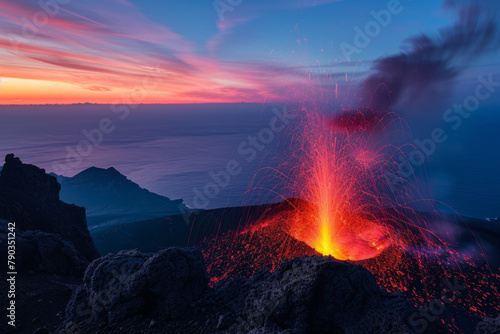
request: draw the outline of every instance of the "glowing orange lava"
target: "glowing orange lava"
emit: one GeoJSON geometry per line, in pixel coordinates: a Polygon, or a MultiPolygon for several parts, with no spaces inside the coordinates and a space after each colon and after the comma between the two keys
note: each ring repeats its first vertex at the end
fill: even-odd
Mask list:
{"type": "MultiPolygon", "coordinates": [[[[384,176],[387,171],[398,175],[397,164],[391,163],[398,154],[404,155],[404,147],[391,143],[395,137],[412,143],[411,137],[407,139],[404,125],[395,114],[355,110],[329,120],[310,111],[292,144],[293,152],[277,172],[287,183],[285,202],[267,205],[262,215],[245,218],[241,228],[204,240],[202,248],[212,285],[237,277],[249,277],[263,269],[274,271],[284,260],[320,254],[327,255],[363,266],[371,272],[380,286],[389,292],[402,294],[415,306],[425,310],[442,297],[443,290],[452,282],[468,287],[439,319],[451,333],[472,332],[476,323],[485,316],[496,317],[500,311],[498,282],[500,274],[492,271],[478,242],[465,249],[452,237],[463,233],[470,237],[475,237],[470,229],[464,230],[459,226],[467,226],[461,218],[444,215],[433,205],[433,200],[423,197],[418,179],[406,178],[400,190],[393,192],[384,176]]],[[[417,319],[427,319],[425,313],[419,313],[417,319]]]]}
{"type": "Polygon", "coordinates": [[[297,210],[297,214],[292,220],[289,234],[299,240],[304,242],[321,254],[332,256],[340,260],[362,260],[376,257],[391,245],[388,235],[387,228],[368,215],[369,210],[381,205],[379,195],[374,193],[375,189],[373,183],[375,178],[372,172],[373,167],[366,164],[360,163],[358,142],[351,136],[332,131],[327,122],[316,116],[316,118],[307,122],[302,141],[303,145],[301,149],[303,155],[294,185],[299,191],[299,196],[314,204],[303,210],[297,210]]]}

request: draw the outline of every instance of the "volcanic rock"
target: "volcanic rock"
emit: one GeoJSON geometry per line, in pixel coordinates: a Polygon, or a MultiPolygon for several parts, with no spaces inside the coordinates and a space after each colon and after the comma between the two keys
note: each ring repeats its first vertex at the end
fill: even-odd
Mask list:
{"type": "MultiPolygon", "coordinates": [[[[41,233],[24,234],[17,247],[22,247],[23,240],[28,243],[25,247],[40,247],[33,253],[45,259],[57,249],[62,250],[66,256],[76,259],[82,257],[88,262],[99,256],[88,231],[85,215],[85,209],[74,205],[67,204],[59,200],[60,185],[54,177],[46,174],[44,170],[32,165],[22,163],[20,159],[9,153],[5,159],[5,163],[0,175],[0,218],[16,223],[16,233],[21,234],[30,231],[45,232],[41,233]],[[72,246],[78,254],[69,255],[73,252],[72,246]]],[[[78,259],[74,264],[75,268],[80,267],[81,263],[78,259]]]]}
{"type": "Polygon", "coordinates": [[[485,317],[482,322],[478,323],[476,327],[475,334],[496,334],[500,333],[500,316],[496,317],[498,318],[493,318],[485,317]]]}
{"type": "MultiPolygon", "coordinates": [[[[0,323],[0,333],[5,333],[32,334],[38,330],[42,332],[54,333],[61,324],[64,319],[64,310],[75,289],[82,284],[81,278],[73,276],[35,272],[31,274],[25,273],[22,275],[19,269],[15,284],[16,290],[15,299],[16,311],[16,329],[12,328],[6,321],[0,323]]],[[[0,294],[0,303],[6,307],[10,301],[7,293],[10,289],[10,283],[2,276],[0,283],[0,291],[5,291],[5,294],[0,294]]]]}
{"type": "MultiPolygon", "coordinates": [[[[33,231],[23,231],[16,229],[16,253],[18,254],[16,264],[16,270],[21,273],[32,271],[73,276],[81,276],[84,272],[89,262],[81,253],[77,251],[72,243],[65,240],[57,234],[42,232],[37,230],[33,231]]],[[[0,235],[8,235],[8,221],[0,219],[0,235]]],[[[4,254],[7,248],[4,244],[4,238],[0,242],[2,249],[0,253],[4,254]]]]}
{"type": "Polygon", "coordinates": [[[67,307],[67,322],[72,323],[80,323],[119,322],[125,319],[136,315],[143,314],[164,319],[175,319],[190,313],[189,305],[200,298],[202,294],[208,287],[208,278],[200,251],[189,249],[171,248],[154,254],[144,254],[137,251],[123,251],[117,254],[109,254],[92,262],[87,269],[84,276],[84,284],[73,295],[67,307]]]}
{"type": "MultiPolygon", "coordinates": [[[[83,286],[74,293],[66,312],[66,328],[78,329],[83,333],[112,333],[129,332],[138,328],[149,328],[148,333],[164,333],[173,330],[177,333],[190,333],[202,331],[208,333],[413,333],[414,329],[409,327],[407,320],[416,310],[400,296],[388,293],[378,288],[372,274],[362,267],[340,262],[330,258],[312,256],[283,262],[275,272],[261,271],[249,279],[237,278],[211,289],[207,287],[208,278],[199,251],[189,249],[171,248],[154,255],[131,251],[106,256],[93,262],[86,271],[83,286]],[[154,329],[149,325],[155,320],[154,329]]],[[[427,328],[428,333],[441,333],[436,323],[427,328]]]]}
{"type": "Polygon", "coordinates": [[[241,333],[394,333],[412,333],[413,329],[407,325],[406,320],[415,309],[399,296],[388,293],[379,289],[372,274],[362,267],[340,262],[330,258],[314,256],[282,262],[279,270],[272,273],[264,271],[258,273],[248,280],[237,279],[229,282],[219,289],[212,290],[205,300],[216,300],[218,305],[226,309],[225,314],[225,321],[232,330],[241,333]]]}

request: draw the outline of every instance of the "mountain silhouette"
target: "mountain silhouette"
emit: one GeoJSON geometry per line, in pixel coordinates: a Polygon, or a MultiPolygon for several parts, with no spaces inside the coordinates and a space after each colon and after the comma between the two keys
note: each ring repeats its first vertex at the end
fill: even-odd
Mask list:
{"type": "Polygon", "coordinates": [[[167,197],[153,193],[141,187],[112,167],[106,169],[91,167],[72,177],[66,177],[55,175],[61,185],[61,199],[67,203],[85,207],[87,211],[87,219],[90,226],[106,224],[116,224],[163,216],[175,215],[187,210],[182,200],[172,200],[167,197]]]}

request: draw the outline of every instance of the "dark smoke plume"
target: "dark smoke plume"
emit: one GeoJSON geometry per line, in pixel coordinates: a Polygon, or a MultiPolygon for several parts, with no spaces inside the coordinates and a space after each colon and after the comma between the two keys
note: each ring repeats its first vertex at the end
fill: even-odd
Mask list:
{"type": "Polygon", "coordinates": [[[373,68],[374,72],[364,83],[363,89],[365,102],[368,107],[381,110],[387,110],[393,105],[408,106],[420,102],[431,103],[448,95],[453,84],[461,72],[474,60],[484,54],[499,48],[500,42],[496,13],[492,6],[488,6],[488,1],[459,6],[453,1],[448,0],[443,3],[445,8],[458,11],[458,18],[455,24],[440,30],[438,36],[433,37],[423,34],[407,41],[400,54],[391,56],[377,60],[373,68]]]}

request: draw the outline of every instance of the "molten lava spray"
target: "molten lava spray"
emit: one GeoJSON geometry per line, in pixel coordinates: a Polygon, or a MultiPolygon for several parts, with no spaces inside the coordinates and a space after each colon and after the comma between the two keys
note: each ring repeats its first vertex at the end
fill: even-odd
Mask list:
{"type": "Polygon", "coordinates": [[[307,200],[312,204],[304,211],[297,210],[296,216],[292,218],[289,234],[295,238],[304,242],[321,254],[332,256],[340,260],[362,260],[376,257],[391,245],[388,228],[369,213],[383,204],[377,191],[375,170],[376,162],[372,161],[372,165],[358,159],[358,153],[363,148],[355,136],[332,131],[327,120],[315,114],[315,116],[309,115],[301,141],[302,145],[299,154],[299,162],[294,186],[298,191],[298,196],[307,200]]]}
{"type": "MultiPolygon", "coordinates": [[[[450,281],[468,287],[447,310],[447,315],[439,320],[453,333],[460,333],[463,326],[470,326],[484,316],[497,316],[500,311],[498,284],[500,275],[492,272],[479,246],[464,254],[456,249],[442,236],[454,232],[452,227],[461,224],[457,219],[444,216],[436,208],[432,199],[426,199],[422,194],[418,179],[407,177],[396,192],[388,184],[387,173],[397,176],[399,163],[393,163],[395,156],[404,156],[404,147],[392,143],[392,137],[378,140],[388,134],[412,143],[403,122],[398,122],[394,114],[357,110],[332,119],[308,110],[299,133],[294,136],[294,152],[276,173],[285,177],[293,198],[279,204],[270,205],[260,219],[251,218],[236,230],[204,240],[201,246],[207,265],[212,285],[236,277],[248,277],[262,269],[274,270],[282,261],[307,255],[319,254],[353,262],[363,266],[373,273],[379,285],[389,292],[404,294],[415,306],[422,307],[441,298],[443,290],[450,281]],[[444,226],[445,232],[434,233],[436,225],[444,226]],[[414,203],[419,203],[419,210],[415,209],[414,203]]],[[[417,321],[423,316],[417,314],[417,321]]]]}

